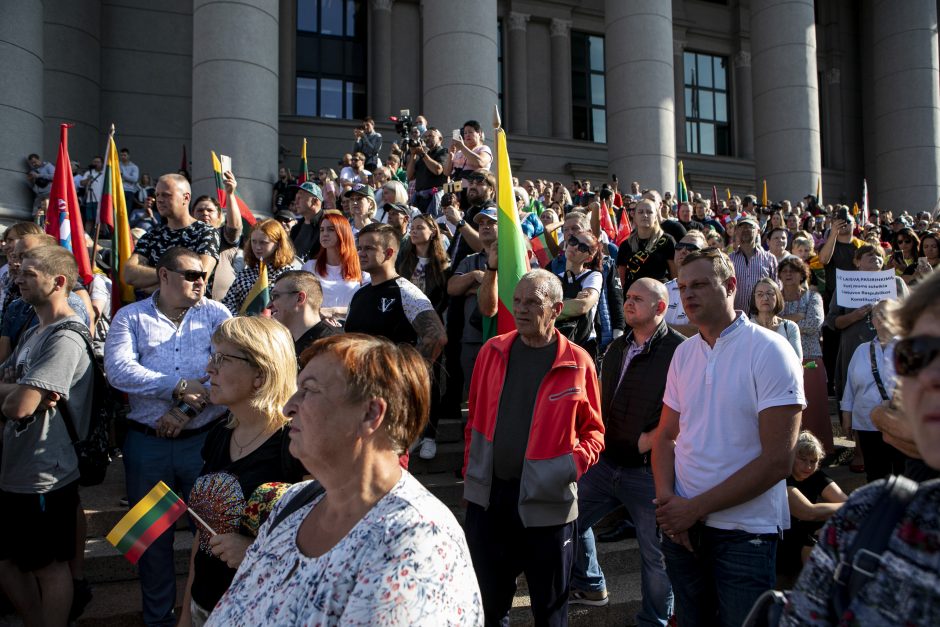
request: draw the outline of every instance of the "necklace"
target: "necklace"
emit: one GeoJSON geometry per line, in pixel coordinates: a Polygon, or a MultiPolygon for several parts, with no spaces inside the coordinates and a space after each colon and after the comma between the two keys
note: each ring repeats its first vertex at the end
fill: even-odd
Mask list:
{"type": "Polygon", "coordinates": [[[190,307],[185,307],[175,318],[160,308],[159,295],[155,296],[155,297],[155,305],[160,311],[164,313],[167,317],[177,328],[188,311],[189,311],[190,307]]]}
{"type": "Polygon", "coordinates": [[[257,433],[251,441],[244,445],[239,444],[235,438],[234,431],[232,433],[231,440],[239,450],[238,452],[238,456],[241,457],[245,449],[250,447],[253,444],[264,434],[268,431],[268,427],[266,425],[262,430],[257,433]]]}

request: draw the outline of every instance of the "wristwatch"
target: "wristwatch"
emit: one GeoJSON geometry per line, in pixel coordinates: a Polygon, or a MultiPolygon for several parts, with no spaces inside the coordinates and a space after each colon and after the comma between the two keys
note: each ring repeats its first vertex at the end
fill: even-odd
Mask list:
{"type": "Polygon", "coordinates": [[[461,219],[456,223],[456,227],[458,230],[466,226],[467,224],[466,220],[465,219],[461,219]]]}

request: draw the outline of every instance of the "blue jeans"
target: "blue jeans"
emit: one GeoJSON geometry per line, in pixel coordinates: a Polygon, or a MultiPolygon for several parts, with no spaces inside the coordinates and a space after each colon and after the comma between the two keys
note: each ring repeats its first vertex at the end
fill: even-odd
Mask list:
{"type": "Polygon", "coordinates": [[[694,552],[664,536],[662,542],[668,574],[674,588],[678,623],[683,627],[708,626],[716,625],[739,627],[760,595],[775,586],[775,561],[778,534],[757,534],[736,530],[722,530],[698,524],[688,531],[694,552]]]}
{"type": "MultiPolygon", "coordinates": [[[[132,506],[144,497],[159,481],[163,481],[181,498],[188,500],[191,489],[203,466],[201,452],[207,433],[197,435],[183,439],[162,439],[131,430],[127,435],[123,450],[128,501],[132,506]]],[[[138,563],[143,602],[143,617],[146,625],[175,625],[176,621],[173,612],[176,600],[176,577],[173,551],[174,527],[163,533],[143,554],[138,563]]]]}
{"type": "Polygon", "coordinates": [[[672,613],[673,595],[660,546],[655,516],[653,476],[649,467],[621,467],[611,463],[601,456],[600,460],[581,477],[578,483],[578,498],[580,539],[572,576],[572,589],[599,591],[606,589],[605,579],[597,560],[595,540],[591,526],[621,505],[625,507],[635,526],[642,564],[641,577],[642,605],[637,618],[637,625],[664,625],[672,613]]]}

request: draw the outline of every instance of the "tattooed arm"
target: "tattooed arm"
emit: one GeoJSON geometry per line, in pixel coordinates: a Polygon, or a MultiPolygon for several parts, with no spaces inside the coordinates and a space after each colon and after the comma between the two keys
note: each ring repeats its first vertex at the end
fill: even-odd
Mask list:
{"type": "Polygon", "coordinates": [[[421,312],[412,320],[412,325],[418,337],[417,350],[430,362],[434,362],[440,354],[447,342],[446,331],[437,313],[433,309],[421,312]]]}

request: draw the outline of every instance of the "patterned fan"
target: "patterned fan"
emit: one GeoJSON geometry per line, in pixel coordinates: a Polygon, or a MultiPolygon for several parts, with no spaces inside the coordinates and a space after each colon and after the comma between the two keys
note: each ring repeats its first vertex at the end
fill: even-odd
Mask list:
{"type": "Polygon", "coordinates": [[[260,527],[267,519],[275,505],[292,484],[277,482],[269,482],[261,485],[252,493],[247,502],[242,521],[244,525],[252,535],[257,536],[260,527]]]}
{"type": "MultiPolygon", "coordinates": [[[[246,503],[241,487],[236,477],[226,472],[218,472],[201,476],[195,482],[189,498],[189,507],[197,513],[218,534],[237,532],[240,526],[241,517],[245,511],[246,503]]],[[[200,548],[210,554],[208,542],[210,535],[204,528],[200,536],[200,548]]]]}

